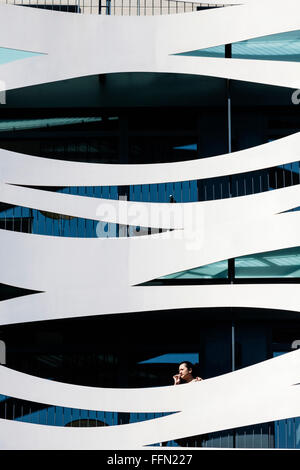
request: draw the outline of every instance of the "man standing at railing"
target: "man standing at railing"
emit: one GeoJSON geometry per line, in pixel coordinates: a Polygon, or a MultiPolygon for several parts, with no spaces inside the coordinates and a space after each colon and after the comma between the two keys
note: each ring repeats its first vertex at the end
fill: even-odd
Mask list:
{"type": "Polygon", "coordinates": [[[179,373],[173,376],[174,381],[174,385],[177,385],[187,383],[202,381],[203,380],[201,377],[197,377],[199,376],[194,377],[193,372],[194,367],[192,363],[188,361],[184,361],[179,364],[179,373]]]}

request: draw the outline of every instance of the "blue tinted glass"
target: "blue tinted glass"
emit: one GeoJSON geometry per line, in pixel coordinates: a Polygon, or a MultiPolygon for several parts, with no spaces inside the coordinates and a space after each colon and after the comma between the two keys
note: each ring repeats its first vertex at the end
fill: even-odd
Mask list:
{"type": "Polygon", "coordinates": [[[290,32],[265,36],[244,41],[243,41],[232,44],[232,58],[249,59],[268,60],[291,61],[300,61],[300,31],[294,31],[290,32]]]}
{"type": "Polygon", "coordinates": [[[216,46],[204,49],[196,50],[178,54],[175,55],[190,56],[209,57],[220,58],[224,58],[225,56],[225,45],[219,45],[221,46],[216,46]]]}
{"type": "Polygon", "coordinates": [[[275,251],[262,253],[235,258],[235,276],[238,278],[285,278],[296,278],[300,277],[300,247],[297,247],[275,251]]]}
{"type": "MultiPolygon", "coordinates": [[[[102,120],[101,117],[76,117],[74,118],[55,118],[41,119],[7,120],[0,120],[0,131],[22,130],[46,128],[53,127],[71,125],[78,124],[95,122],[99,122],[102,120]]],[[[1,59],[1,53],[0,55],[0,61],[1,59]]]]}
{"type": "Polygon", "coordinates": [[[221,279],[227,278],[228,274],[228,264],[227,260],[224,260],[204,266],[199,267],[167,275],[158,279],[214,279],[223,278],[221,279]]]}
{"type": "Polygon", "coordinates": [[[0,47],[0,65],[6,63],[35,56],[36,55],[42,55],[44,54],[34,52],[18,50],[0,47]]]}
{"type": "MultiPolygon", "coordinates": [[[[267,60],[288,61],[300,62],[300,30],[265,36],[242,41],[233,43],[232,46],[232,58],[245,59],[267,60]]],[[[225,45],[221,45],[217,46],[196,50],[178,54],[176,55],[205,57],[224,58],[225,56],[225,45]]]]}
{"type": "Polygon", "coordinates": [[[169,354],[165,354],[158,356],[156,356],[150,359],[143,361],[139,362],[139,364],[153,364],[157,363],[178,364],[183,360],[189,361],[192,363],[198,363],[199,361],[199,353],[171,353],[169,354]]]}

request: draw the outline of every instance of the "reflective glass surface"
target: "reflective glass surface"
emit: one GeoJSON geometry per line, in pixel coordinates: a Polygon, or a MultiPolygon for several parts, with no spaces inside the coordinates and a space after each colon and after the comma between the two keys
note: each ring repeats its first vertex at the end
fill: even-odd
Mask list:
{"type": "Polygon", "coordinates": [[[38,55],[45,55],[40,53],[35,52],[18,50],[7,48],[0,47],[0,65],[6,63],[12,62],[18,60],[27,58],[32,57],[38,55]]]}
{"type": "Polygon", "coordinates": [[[204,266],[184,271],[179,272],[161,277],[160,279],[223,279],[228,277],[228,264],[227,260],[224,260],[204,266]]]}
{"type": "MultiPolygon", "coordinates": [[[[300,62],[300,31],[296,31],[288,32],[260,37],[238,42],[232,44],[232,58],[245,59],[268,60],[291,61],[300,62]]],[[[179,54],[177,55],[191,56],[225,58],[225,45],[220,45],[209,48],[191,51],[179,54]]]]}
{"type": "Polygon", "coordinates": [[[69,125],[89,123],[102,121],[102,117],[67,117],[65,118],[59,118],[37,119],[29,119],[19,120],[15,119],[9,120],[0,120],[0,131],[10,131],[30,129],[37,129],[53,127],[60,126],[65,126],[69,125]]]}
{"type": "Polygon", "coordinates": [[[300,277],[300,246],[292,248],[255,254],[236,258],[235,261],[235,278],[296,278],[300,277]]]}

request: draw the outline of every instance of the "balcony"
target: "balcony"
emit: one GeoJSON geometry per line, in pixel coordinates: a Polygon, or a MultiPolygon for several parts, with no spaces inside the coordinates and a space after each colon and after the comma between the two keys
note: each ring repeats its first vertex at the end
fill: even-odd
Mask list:
{"type": "MultiPolygon", "coordinates": [[[[128,413],[106,412],[51,406],[23,401],[0,395],[0,418],[42,425],[64,427],[97,427],[123,425],[155,419],[168,415],[170,413],[128,413]]],[[[185,447],[228,448],[268,449],[272,448],[283,449],[300,449],[299,433],[300,429],[300,418],[289,419],[255,425],[197,436],[159,443],[152,443],[155,446],[180,448],[185,447]]]]}
{"type": "Polygon", "coordinates": [[[35,8],[74,13],[87,14],[96,14],[120,16],[146,16],[161,15],[181,13],[224,7],[229,5],[217,4],[197,3],[179,0],[0,0],[0,4],[9,4],[18,5],[35,8]]]}

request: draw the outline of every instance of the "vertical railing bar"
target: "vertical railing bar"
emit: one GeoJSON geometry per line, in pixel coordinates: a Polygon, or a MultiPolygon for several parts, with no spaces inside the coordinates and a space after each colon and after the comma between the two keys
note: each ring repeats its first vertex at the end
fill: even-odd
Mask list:
{"type": "MultiPolygon", "coordinates": [[[[80,218],[76,217],[76,237],[78,237],[79,229],[79,219],[80,218]]],[[[77,193],[79,196],[79,186],[77,186],[77,193]]]]}
{"type": "MultiPolygon", "coordinates": [[[[85,217],[84,222],[84,228],[85,238],[87,238],[87,220],[85,217]]],[[[85,196],[87,196],[87,186],[85,186],[84,193],[85,191],[85,196]]]]}
{"type": "Polygon", "coordinates": [[[21,206],[20,211],[20,232],[24,231],[23,230],[23,222],[22,224],[23,218],[23,206],[21,206]]]}
{"type": "Polygon", "coordinates": [[[260,193],[261,191],[262,193],[262,177],[260,173],[259,178],[260,193]]]}
{"type": "Polygon", "coordinates": [[[15,231],[15,207],[13,207],[12,212],[12,231],[15,231]]]}
{"type": "Polygon", "coordinates": [[[37,234],[41,234],[42,232],[41,221],[42,223],[41,219],[42,215],[37,209],[35,209],[36,223],[37,230],[36,232],[37,234]]]}
{"type": "MultiPolygon", "coordinates": [[[[52,225],[52,237],[54,234],[54,217],[51,217],[52,225]]],[[[38,217],[38,210],[37,212],[37,219],[38,217]]]]}

